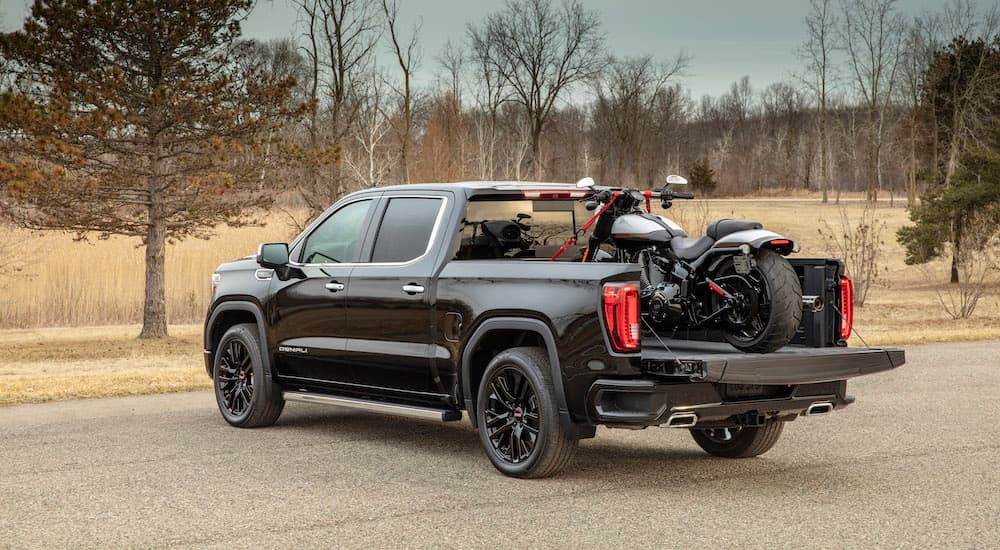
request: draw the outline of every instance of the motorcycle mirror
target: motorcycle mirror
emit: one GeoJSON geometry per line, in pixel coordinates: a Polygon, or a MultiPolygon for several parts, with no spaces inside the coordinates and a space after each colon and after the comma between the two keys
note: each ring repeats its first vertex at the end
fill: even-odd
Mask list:
{"type": "Polygon", "coordinates": [[[592,187],[596,185],[596,183],[593,178],[588,176],[581,179],[576,183],[576,188],[587,188],[592,187]]]}
{"type": "Polygon", "coordinates": [[[688,180],[683,177],[676,175],[668,175],[666,179],[666,185],[688,185],[688,180]]]}
{"type": "Polygon", "coordinates": [[[517,214],[517,218],[518,220],[527,219],[531,219],[532,217],[531,215],[524,213],[519,213],[517,214]]]}

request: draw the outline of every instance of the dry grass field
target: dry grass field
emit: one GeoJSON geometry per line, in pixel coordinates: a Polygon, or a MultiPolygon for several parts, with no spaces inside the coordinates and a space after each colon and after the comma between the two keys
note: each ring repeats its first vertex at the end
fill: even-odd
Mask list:
{"type": "MultiPolygon", "coordinates": [[[[169,391],[208,387],[200,356],[200,327],[207,305],[210,275],[217,264],[253,253],[258,242],[290,239],[295,232],[279,214],[267,226],[235,229],[221,228],[213,240],[190,240],[170,245],[167,254],[167,298],[172,338],[161,342],[135,341],[142,310],[143,256],[136,240],[116,238],[82,244],[63,234],[32,234],[10,229],[0,236],[0,247],[14,245],[0,253],[21,260],[16,273],[0,276],[0,369],[0,404],[78,397],[91,397],[169,391]]],[[[948,291],[946,262],[921,267],[905,266],[901,247],[895,242],[895,231],[909,220],[899,201],[896,207],[880,204],[878,214],[887,227],[883,235],[885,254],[883,280],[871,291],[867,305],[857,311],[856,329],[870,345],[1000,338],[1000,306],[995,287],[992,295],[984,299],[971,320],[952,321],[939,305],[938,293],[948,291]]],[[[839,207],[807,198],[783,199],[763,198],[683,202],[669,213],[692,234],[702,234],[706,222],[722,217],[754,219],[803,243],[802,256],[833,256],[818,231],[824,220],[836,228],[840,221],[839,207]]],[[[852,217],[861,213],[862,202],[846,201],[852,217]]]]}
{"type": "Polygon", "coordinates": [[[0,331],[0,348],[5,352],[0,358],[0,406],[22,403],[74,398],[88,398],[184,391],[212,387],[203,367],[201,348],[201,327],[197,325],[172,326],[173,336],[165,340],[149,341],[136,339],[137,326],[119,326],[70,328],[20,329],[0,331]]]}

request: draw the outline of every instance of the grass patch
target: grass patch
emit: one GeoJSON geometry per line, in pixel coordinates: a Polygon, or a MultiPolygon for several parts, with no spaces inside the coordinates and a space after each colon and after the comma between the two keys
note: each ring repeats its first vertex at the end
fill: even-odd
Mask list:
{"type": "Polygon", "coordinates": [[[0,344],[7,352],[0,359],[0,406],[66,399],[110,397],[195,390],[211,388],[211,383],[205,372],[202,358],[201,327],[196,325],[171,327],[172,337],[160,340],[137,340],[139,326],[83,328],[64,328],[33,330],[8,330],[0,332],[0,344]]]}

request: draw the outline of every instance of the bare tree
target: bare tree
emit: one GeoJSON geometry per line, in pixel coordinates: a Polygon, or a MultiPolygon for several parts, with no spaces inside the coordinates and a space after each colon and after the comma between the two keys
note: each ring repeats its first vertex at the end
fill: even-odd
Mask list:
{"type": "Polygon", "coordinates": [[[596,80],[595,87],[597,97],[593,115],[599,119],[600,124],[610,135],[617,163],[615,178],[621,180],[628,180],[637,185],[643,174],[642,159],[645,146],[655,139],[648,131],[656,119],[654,111],[661,93],[667,86],[670,80],[680,74],[690,63],[690,56],[681,53],[668,62],[658,63],[649,55],[621,59],[611,58],[605,74],[596,80]]]}
{"type": "Polygon", "coordinates": [[[802,92],[787,82],[776,82],[764,89],[760,96],[760,122],[756,125],[764,130],[756,134],[766,139],[756,139],[758,147],[769,147],[760,162],[761,180],[781,182],[786,189],[803,184],[808,188],[810,181],[811,168],[810,164],[811,154],[808,144],[804,144],[802,138],[807,102],[802,92]]]}
{"type": "Polygon", "coordinates": [[[364,82],[373,62],[375,49],[381,35],[381,24],[375,5],[369,0],[294,0],[299,13],[305,39],[304,49],[311,76],[309,91],[312,108],[307,125],[308,143],[304,155],[308,177],[300,178],[296,188],[309,209],[310,217],[322,211],[343,194],[346,189],[339,163],[359,106],[359,97],[355,89],[356,80],[364,82]]]}
{"type": "Polygon", "coordinates": [[[470,25],[467,30],[468,39],[470,43],[474,62],[473,81],[475,85],[475,100],[478,110],[474,118],[479,154],[479,178],[486,180],[495,179],[498,117],[501,106],[509,99],[509,93],[498,66],[492,61],[499,58],[500,53],[495,51],[497,45],[489,39],[485,29],[479,29],[470,25]]]}
{"type": "Polygon", "coordinates": [[[412,79],[414,72],[419,68],[420,54],[418,47],[418,37],[421,25],[418,23],[414,25],[409,40],[404,43],[398,27],[398,20],[399,8],[397,0],[382,0],[382,7],[386,20],[388,33],[394,54],[402,76],[402,87],[397,91],[400,97],[402,116],[400,136],[400,156],[406,184],[410,182],[410,163],[413,128],[413,102],[412,79]]]}
{"type": "Polygon", "coordinates": [[[449,39],[436,57],[436,61],[446,71],[449,82],[450,89],[456,100],[461,105],[462,103],[462,85],[461,80],[467,57],[460,47],[456,45],[449,39]]]}
{"type": "Polygon", "coordinates": [[[463,75],[468,57],[462,49],[449,39],[436,58],[438,63],[446,73],[448,88],[443,97],[433,100],[433,107],[425,128],[425,136],[434,127],[446,129],[447,139],[450,149],[448,169],[444,170],[449,180],[465,179],[469,162],[469,130],[467,126],[468,116],[464,110],[463,93],[463,75]],[[457,163],[457,173],[454,169],[457,163]]]}
{"type": "Polygon", "coordinates": [[[721,172],[729,172],[731,177],[745,186],[743,191],[760,191],[763,187],[763,179],[753,177],[755,171],[753,149],[757,142],[752,122],[755,115],[754,92],[748,76],[744,76],[731,85],[730,91],[719,98],[718,105],[720,120],[725,129],[723,142],[732,147],[734,154],[728,155],[730,163],[721,163],[719,167],[721,172]]]}
{"type": "Polygon", "coordinates": [[[904,18],[896,9],[896,0],[842,0],[843,17],[842,34],[842,43],[848,55],[848,64],[855,90],[859,95],[866,109],[868,129],[867,159],[868,175],[866,196],[871,201],[876,201],[882,185],[882,158],[886,127],[886,117],[892,106],[894,88],[897,84],[899,63],[900,43],[905,26],[904,18]]]}
{"type": "Polygon", "coordinates": [[[559,7],[554,6],[552,0],[508,0],[503,10],[489,15],[481,28],[470,27],[470,33],[481,38],[491,45],[482,51],[489,56],[486,60],[511,90],[514,100],[523,106],[530,121],[531,155],[528,161],[536,178],[541,179],[544,173],[541,158],[542,133],[553,112],[557,100],[575,84],[596,75],[604,65],[603,45],[604,41],[597,15],[584,9],[578,0],[568,0],[559,7]]]}
{"type": "Polygon", "coordinates": [[[396,160],[395,156],[390,153],[383,142],[392,126],[391,114],[385,109],[386,93],[386,77],[376,71],[372,71],[363,90],[359,90],[360,101],[356,119],[352,125],[351,134],[360,150],[356,152],[345,148],[344,160],[354,178],[365,186],[374,187],[383,183],[396,160]]]}
{"type": "Polygon", "coordinates": [[[859,214],[853,217],[847,205],[839,205],[839,219],[833,226],[825,219],[821,219],[822,225],[818,230],[821,237],[825,240],[830,253],[844,261],[847,274],[851,277],[855,287],[854,304],[859,307],[863,306],[873,285],[881,278],[884,269],[885,249],[883,234],[887,227],[887,223],[879,218],[876,203],[869,201],[865,201],[859,214]]]}
{"type": "MultiPolygon", "coordinates": [[[[950,243],[953,261],[952,270],[957,269],[960,275],[957,284],[949,284],[944,289],[936,288],[937,296],[944,311],[953,319],[964,319],[972,316],[982,298],[995,291],[996,284],[1000,279],[1000,237],[994,229],[994,220],[984,219],[971,223],[967,239],[977,242],[978,246],[955,247],[950,243]]],[[[938,277],[929,274],[928,279],[938,277]]]]}
{"type": "Polygon", "coordinates": [[[900,93],[904,96],[909,115],[907,124],[909,128],[909,167],[907,185],[907,208],[913,208],[916,204],[917,196],[918,160],[917,150],[925,128],[922,122],[922,103],[925,99],[924,76],[933,59],[934,52],[938,47],[935,38],[936,17],[915,18],[909,25],[902,44],[901,65],[901,80],[900,93]]]}
{"type": "Polygon", "coordinates": [[[817,121],[820,163],[819,177],[823,203],[828,202],[829,186],[829,145],[827,124],[828,92],[832,80],[834,64],[833,55],[837,47],[836,32],[838,21],[833,9],[833,0],[810,0],[811,11],[805,20],[809,39],[800,47],[799,55],[806,64],[807,76],[802,79],[815,96],[818,109],[817,121]]]}

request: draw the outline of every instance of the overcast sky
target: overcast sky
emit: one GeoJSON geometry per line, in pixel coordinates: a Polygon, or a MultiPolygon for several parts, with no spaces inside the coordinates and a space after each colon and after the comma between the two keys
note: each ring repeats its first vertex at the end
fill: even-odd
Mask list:
{"type": "MultiPolygon", "coordinates": [[[[588,8],[599,13],[609,48],[618,55],[654,54],[668,60],[682,50],[693,56],[693,63],[683,81],[695,98],[705,93],[716,95],[727,90],[732,82],[747,74],[756,89],[790,77],[800,64],[793,52],[806,39],[804,21],[810,5],[807,0],[580,0],[588,8]]],[[[477,22],[503,4],[498,0],[400,0],[403,21],[422,23],[420,39],[424,59],[419,76],[422,85],[430,86],[439,72],[435,56],[449,38],[457,42],[463,40],[467,22],[477,22]]],[[[296,12],[288,0],[258,0],[257,6],[244,25],[244,36],[263,39],[296,36],[296,12]]],[[[28,12],[27,0],[0,0],[3,30],[13,30],[19,26],[28,12]]],[[[898,0],[899,9],[911,17],[938,8],[943,0],[898,0]]],[[[983,8],[992,6],[997,0],[977,0],[983,8]]],[[[384,55],[384,64],[391,61],[384,55]]]]}

